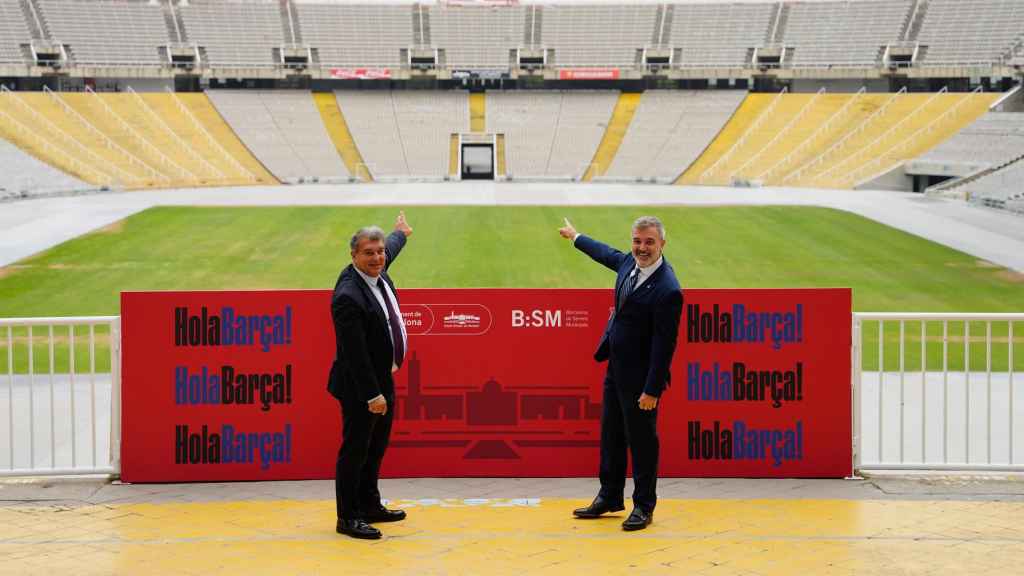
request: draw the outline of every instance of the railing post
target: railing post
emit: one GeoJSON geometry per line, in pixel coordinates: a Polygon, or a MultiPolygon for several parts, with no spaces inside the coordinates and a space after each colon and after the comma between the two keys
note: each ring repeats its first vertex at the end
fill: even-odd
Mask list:
{"type": "Polygon", "coordinates": [[[121,320],[119,316],[110,322],[111,402],[110,437],[109,448],[110,452],[109,459],[115,476],[119,476],[121,469],[120,455],[121,437],[121,320]]]}
{"type": "Polygon", "coordinates": [[[850,474],[846,479],[861,479],[858,473],[861,462],[861,452],[860,448],[861,438],[861,416],[862,412],[860,404],[861,400],[862,350],[861,334],[862,319],[853,313],[851,348],[851,397],[852,457],[850,474]]]}

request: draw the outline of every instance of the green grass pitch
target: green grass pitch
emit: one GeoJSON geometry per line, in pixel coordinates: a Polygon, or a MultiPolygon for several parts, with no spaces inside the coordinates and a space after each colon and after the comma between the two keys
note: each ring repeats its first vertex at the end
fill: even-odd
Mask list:
{"type": "MultiPolygon", "coordinates": [[[[404,210],[415,232],[391,273],[400,287],[611,287],[613,275],[570,246],[556,231],[567,216],[579,231],[627,250],[632,219],[651,213],[663,219],[669,236],[665,252],[686,287],[852,287],[855,311],[936,312],[1024,311],[1024,276],[973,257],[840,210],[804,207],[408,207],[404,210]]],[[[360,225],[377,224],[389,231],[399,210],[393,207],[165,207],[147,210],[108,228],[76,238],[0,271],[0,317],[117,314],[120,290],[331,288],[340,269],[350,262],[347,241],[360,225]]],[[[920,356],[919,349],[907,352],[909,361],[920,356]]],[[[6,350],[2,350],[0,370],[5,370],[6,350]]],[[[1018,325],[1015,335],[1024,337],[1024,325],[1018,325]]],[[[864,361],[873,357],[868,345],[864,361]]],[[[929,328],[928,341],[938,336],[929,328]]],[[[962,332],[962,324],[949,329],[962,332]]]]}

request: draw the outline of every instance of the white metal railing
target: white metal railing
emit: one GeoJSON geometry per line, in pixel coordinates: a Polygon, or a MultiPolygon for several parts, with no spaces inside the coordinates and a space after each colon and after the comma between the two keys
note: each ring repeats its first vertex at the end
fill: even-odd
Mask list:
{"type": "Polygon", "coordinates": [[[116,316],[91,317],[17,318],[0,319],[0,348],[6,361],[6,370],[0,372],[0,422],[7,421],[0,431],[0,437],[7,441],[0,444],[0,476],[72,475],[79,474],[118,474],[120,469],[120,318],[116,316]],[[98,371],[97,364],[104,343],[109,350],[109,372],[98,371]],[[87,365],[80,366],[77,356],[82,356],[87,365]],[[6,394],[1,393],[6,379],[6,394]],[[41,371],[36,368],[40,363],[45,366],[41,371]],[[85,339],[76,344],[76,337],[85,339]]]}
{"type": "Polygon", "coordinates": [[[854,313],[853,318],[853,440],[855,469],[1024,471],[1024,401],[1014,388],[1024,383],[1024,378],[1016,377],[1015,362],[1021,364],[1023,354],[1014,355],[1015,344],[1024,352],[1024,314],[854,313]]]}
{"type": "MultiPolygon", "coordinates": [[[[1015,364],[1024,366],[1024,313],[854,313],[852,358],[852,437],[855,469],[1024,471],[1024,396],[1014,389],[1024,383],[1015,364]]],[[[0,476],[119,474],[121,441],[120,320],[118,316],[0,319],[0,359],[6,359],[5,370],[0,371],[0,424],[0,467],[0,476]],[[105,345],[109,348],[109,373],[97,370],[97,360],[105,345]],[[76,357],[86,359],[82,367],[76,357]]]]}

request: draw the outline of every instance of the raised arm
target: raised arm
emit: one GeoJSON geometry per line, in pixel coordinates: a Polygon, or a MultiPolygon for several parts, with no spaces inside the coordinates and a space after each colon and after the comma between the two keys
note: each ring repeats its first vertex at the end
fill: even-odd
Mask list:
{"type": "Polygon", "coordinates": [[[565,218],[565,226],[559,229],[559,232],[562,237],[573,241],[575,247],[585,253],[597,262],[617,272],[628,255],[601,242],[578,233],[569,221],[565,218]]]}
{"type": "Polygon", "coordinates": [[[387,270],[405,246],[407,239],[414,231],[408,224],[405,217],[404,210],[399,212],[393,232],[385,239],[385,249],[386,257],[385,270],[387,270]]]}

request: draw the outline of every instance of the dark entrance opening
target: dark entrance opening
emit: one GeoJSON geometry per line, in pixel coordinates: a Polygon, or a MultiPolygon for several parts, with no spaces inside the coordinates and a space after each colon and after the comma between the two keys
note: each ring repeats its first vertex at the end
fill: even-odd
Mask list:
{"type": "Polygon", "coordinates": [[[462,144],[461,163],[461,178],[464,180],[494,180],[494,163],[493,144],[462,144]]]}

